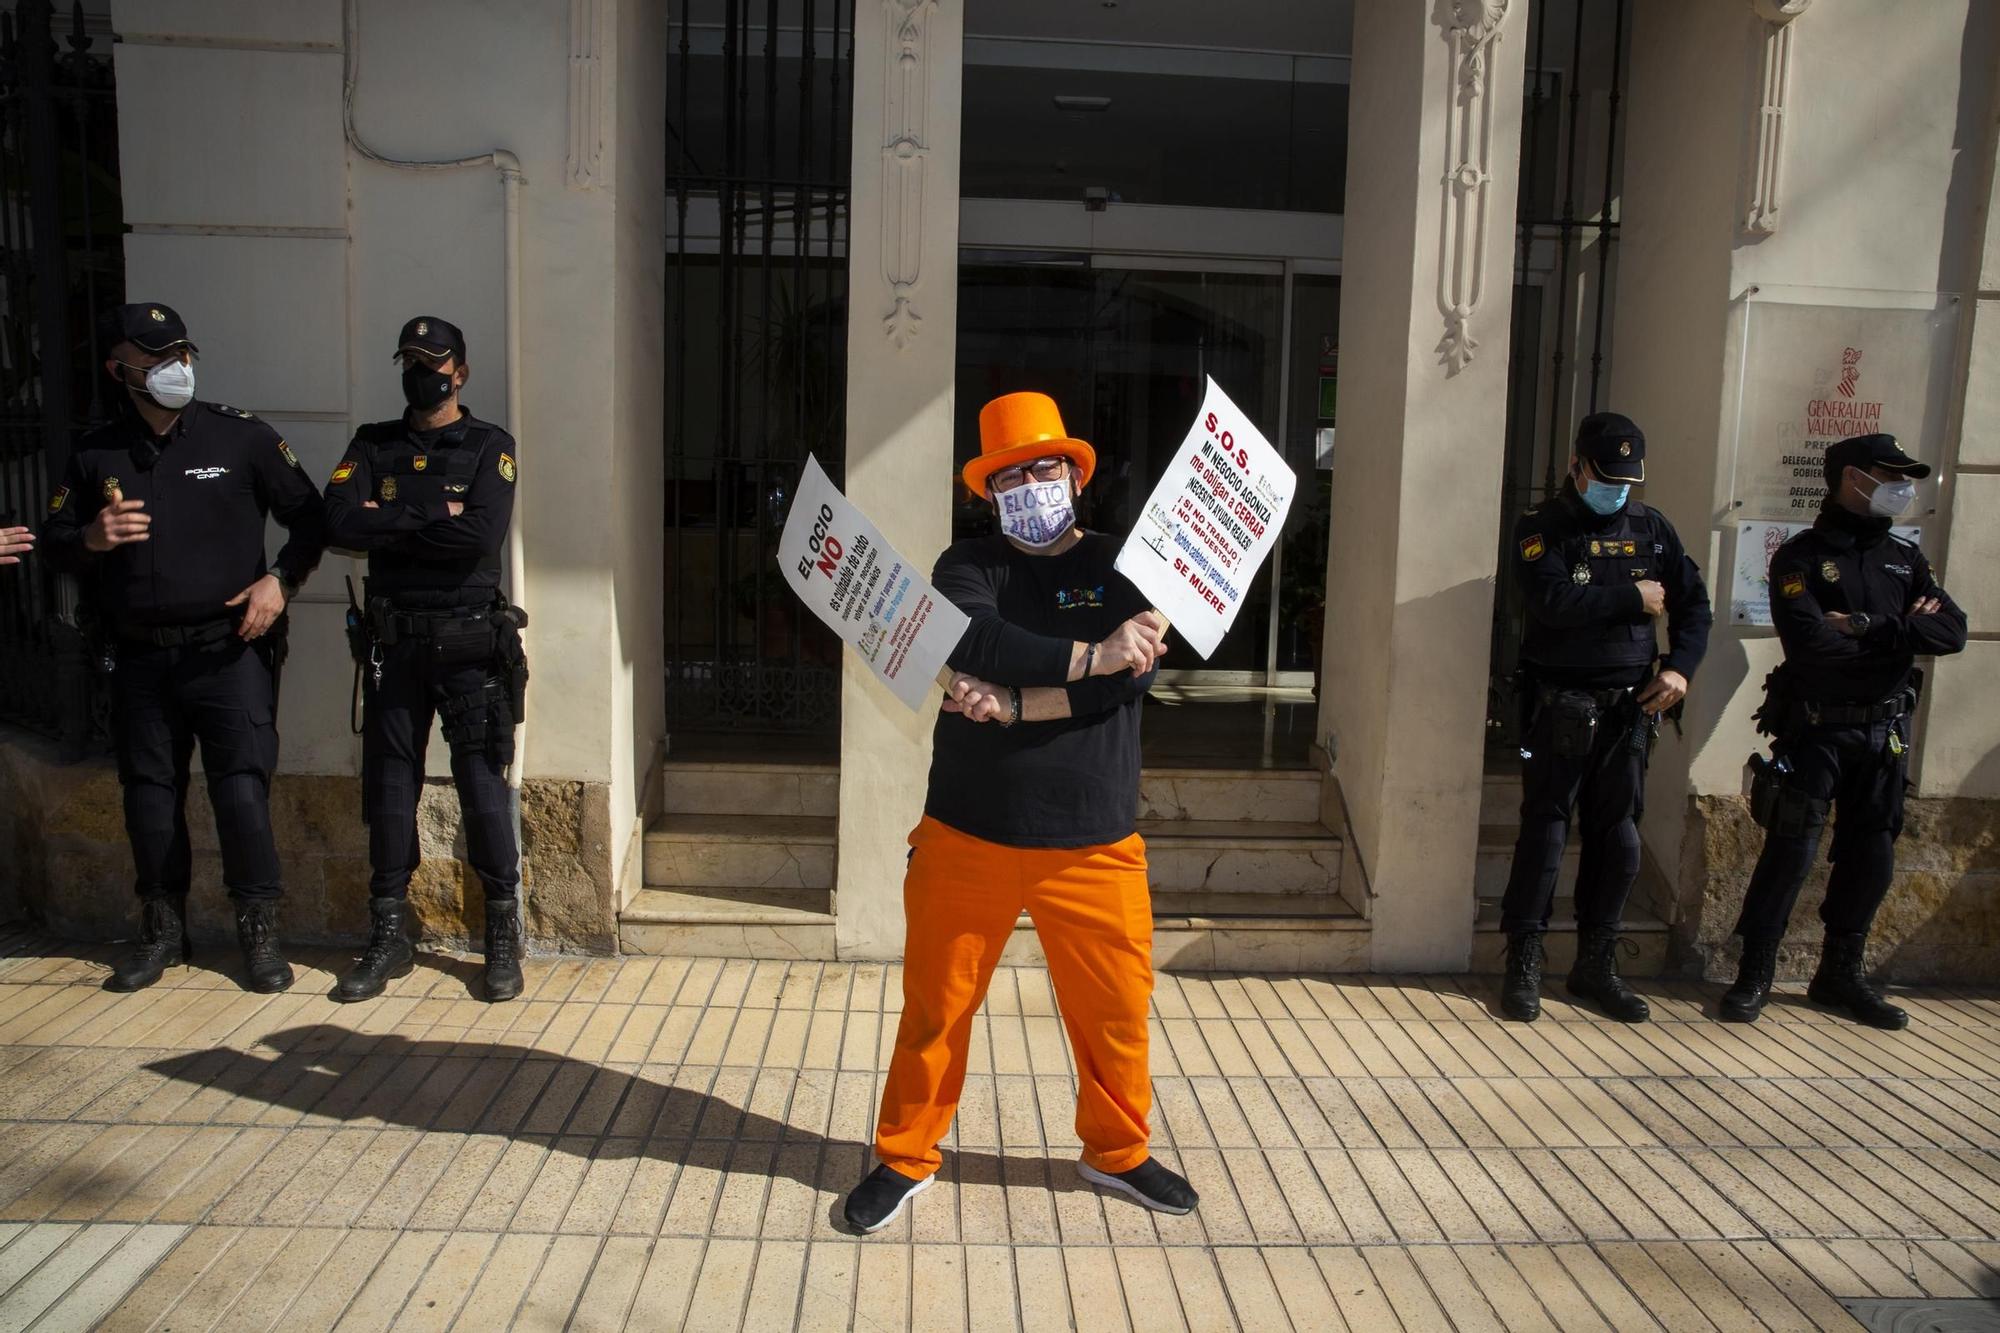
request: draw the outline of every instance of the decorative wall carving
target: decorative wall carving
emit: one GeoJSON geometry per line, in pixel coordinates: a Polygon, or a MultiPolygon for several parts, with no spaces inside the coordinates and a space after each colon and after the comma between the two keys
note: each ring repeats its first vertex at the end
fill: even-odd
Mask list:
{"type": "Polygon", "coordinates": [[[884,332],[898,349],[908,346],[921,332],[922,319],[913,298],[921,279],[926,168],[930,152],[927,133],[929,28],[938,0],[882,0],[887,18],[888,50],[885,65],[881,255],[882,273],[892,289],[892,303],[883,318],[884,332]]]}
{"type": "Polygon", "coordinates": [[[568,69],[568,108],[567,181],[570,188],[589,189],[604,185],[605,72],[604,53],[608,37],[608,0],[571,0],[568,69]]]}
{"type": "Polygon", "coordinates": [[[1451,375],[1471,362],[1479,345],[1470,326],[1483,298],[1491,205],[1494,93],[1488,76],[1490,51],[1507,19],[1511,0],[1439,0],[1436,15],[1449,45],[1453,77],[1448,88],[1439,275],[1438,302],[1445,319],[1445,334],[1436,349],[1451,375]]]}
{"type": "Polygon", "coordinates": [[[1757,234],[1773,234],[1779,227],[1783,180],[1782,175],[1785,122],[1789,109],[1793,37],[1791,23],[1808,8],[1812,0],[1752,0],[1752,9],[1764,23],[1761,80],[1749,206],[1745,218],[1745,230],[1757,234]]]}

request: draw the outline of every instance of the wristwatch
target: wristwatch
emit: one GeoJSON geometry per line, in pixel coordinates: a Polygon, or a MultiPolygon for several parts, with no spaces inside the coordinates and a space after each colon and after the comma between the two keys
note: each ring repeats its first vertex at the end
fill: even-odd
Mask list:
{"type": "Polygon", "coordinates": [[[1872,624],[1872,617],[1864,612],[1850,613],[1847,621],[1848,631],[1851,637],[1861,638],[1868,632],[1872,624]]]}

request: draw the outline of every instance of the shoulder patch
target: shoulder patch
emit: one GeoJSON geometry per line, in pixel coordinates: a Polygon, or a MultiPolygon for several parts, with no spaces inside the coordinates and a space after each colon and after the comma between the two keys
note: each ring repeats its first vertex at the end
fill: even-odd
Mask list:
{"type": "Polygon", "coordinates": [[[1520,550],[1522,558],[1527,561],[1533,561],[1541,558],[1546,549],[1544,539],[1541,534],[1533,534],[1521,541],[1520,550]]]}
{"type": "Polygon", "coordinates": [[[71,492],[67,485],[62,485],[55,491],[49,503],[49,513],[54,514],[60,512],[65,506],[71,492]]]}
{"type": "Polygon", "coordinates": [[[355,464],[350,461],[343,461],[333,470],[330,480],[330,484],[340,484],[346,482],[353,474],[355,470],[355,464]]]}
{"type": "Polygon", "coordinates": [[[512,483],[516,480],[517,471],[515,461],[510,454],[503,452],[499,455],[498,468],[499,473],[507,482],[512,483]]]}
{"type": "Polygon", "coordinates": [[[1802,571],[1792,571],[1781,575],[1779,583],[1780,594],[1787,599],[1796,599],[1806,592],[1806,578],[1802,571]]]}
{"type": "Polygon", "coordinates": [[[281,456],[287,464],[293,468],[302,470],[299,460],[287,441],[280,438],[277,446],[281,456]]]}

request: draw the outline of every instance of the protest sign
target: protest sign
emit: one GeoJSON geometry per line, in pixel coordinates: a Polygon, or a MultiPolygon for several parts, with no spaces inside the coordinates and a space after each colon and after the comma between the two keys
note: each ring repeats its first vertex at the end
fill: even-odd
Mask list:
{"type": "Polygon", "coordinates": [[[1115,564],[1204,658],[1211,656],[1234,621],[1258,571],[1278,539],[1297,486],[1294,473],[1244,414],[1211,378],[1197,418],[1138,519],[1115,564]]]}
{"type": "Polygon", "coordinates": [[[901,556],[885,542],[877,528],[835,488],[815,458],[809,458],[781,538],[777,557],[787,582],[811,610],[851,646],[901,701],[914,710],[922,708],[931,685],[970,621],[944,598],[901,556]]]}

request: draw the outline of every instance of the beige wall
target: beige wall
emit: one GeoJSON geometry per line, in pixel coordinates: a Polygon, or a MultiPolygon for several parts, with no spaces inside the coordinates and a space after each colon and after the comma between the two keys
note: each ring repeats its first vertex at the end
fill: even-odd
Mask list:
{"type": "MultiPolygon", "coordinates": [[[[1685,741],[1667,736],[1656,758],[1644,838],[1660,865],[1678,866],[1686,804],[1664,793],[1723,794],[1738,790],[1743,757],[1759,744],[1751,722],[1764,675],[1780,657],[1772,630],[1726,625],[1727,560],[1734,555],[1727,456],[1734,429],[1741,297],[1751,286],[1853,289],[1828,295],[1831,303],[1866,303],[1866,292],[1964,292],[1977,280],[1983,184],[1991,163],[1993,78],[2000,11],[1974,0],[1816,0],[1793,25],[1794,55],[1779,228],[1765,237],[1743,231],[1760,87],[1758,62],[1764,25],[1743,0],[1638,0],[1633,35],[1611,405],[1632,415],[1648,431],[1650,481],[1644,497],[1672,517],[1708,575],[1720,619],[1690,700],[1685,741]]],[[[1951,715],[1950,729],[1927,726],[1918,772],[1923,794],[2000,795],[2000,706],[1969,696],[1962,683],[2000,668],[2000,647],[1985,641],[1934,671],[1930,716],[1951,715]]],[[[1954,519],[1988,482],[1961,469],[1946,474],[1939,514],[1926,519],[1925,547],[1952,585],[1974,591],[1980,541],[1954,519]]],[[[1990,634],[2000,626],[1975,615],[1974,630],[1990,634]]]]}
{"type": "MultiPolygon", "coordinates": [[[[370,162],[348,149],[342,130],[343,25],[340,1],[118,0],[112,18],[124,40],[117,48],[129,292],[177,305],[203,348],[200,393],[265,415],[287,435],[310,473],[324,479],[357,423],[397,415],[402,405],[390,354],[400,322],[418,312],[448,316],[467,331],[473,377],[465,398],[473,412],[508,425],[522,442],[517,534],[527,543],[531,666],[528,775],[610,785],[613,840],[630,836],[643,771],[663,728],[658,595],[661,87],[661,7],[608,0],[404,4],[356,0],[361,26],[355,124],[362,139],[385,156],[434,159],[509,149],[521,159],[522,420],[506,423],[502,186],[493,168],[408,172],[370,162]]],[[[281,718],[284,771],[340,775],[358,772],[359,745],[347,729],[351,670],[341,638],[343,576],[360,564],[330,555],[298,606],[281,718]]],[[[432,745],[433,775],[444,774],[442,746],[432,745]]]]}

